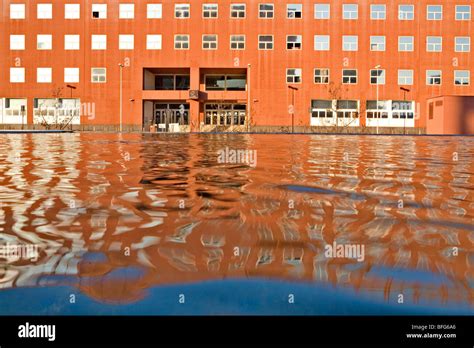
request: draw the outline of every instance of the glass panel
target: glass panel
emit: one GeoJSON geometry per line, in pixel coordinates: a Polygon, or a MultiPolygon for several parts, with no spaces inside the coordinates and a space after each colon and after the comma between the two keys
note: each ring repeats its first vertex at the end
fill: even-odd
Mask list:
{"type": "Polygon", "coordinates": [[[206,76],[206,90],[225,90],[225,76],[206,76]]]}
{"type": "Polygon", "coordinates": [[[189,90],[190,88],[190,76],[188,75],[186,76],[176,76],[176,90],[189,90]]]}
{"type": "Polygon", "coordinates": [[[227,76],[227,80],[226,87],[227,85],[227,90],[236,91],[245,91],[246,89],[246,78],[245,74],[240,76],[227,76]]]}
{"type": "Polygon", "coordinates": [[[158,75],[156,76],[155,77],[155,85],[157,90],[174,90],[174,76],[172,75],[158,75]]]}

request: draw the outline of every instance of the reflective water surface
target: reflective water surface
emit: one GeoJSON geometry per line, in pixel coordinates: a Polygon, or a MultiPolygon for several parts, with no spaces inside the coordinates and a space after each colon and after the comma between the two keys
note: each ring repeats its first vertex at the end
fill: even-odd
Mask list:
{"type": "Polygon", "coordinates": [[[86,134],[0,135],[0,245],[34,246],[38,256],[14,254],[0,255],[0,314],[400,314],[474,314],[474,137],[399,137],[308,135],[147,135],[86,134]],[[256,164],[222,162],[218,154],[224,150],[254,150],[256,164]],[[326,251],[339,246],[352,246],[360,252],[357,258],[326,251]]]}

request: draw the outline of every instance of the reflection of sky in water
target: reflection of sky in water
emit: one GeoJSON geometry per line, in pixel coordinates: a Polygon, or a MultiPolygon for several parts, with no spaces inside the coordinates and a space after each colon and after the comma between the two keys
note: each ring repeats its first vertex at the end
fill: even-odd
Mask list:
{"type": "Polygon", "coordinates": [[[36,244],[41,254],[37,262],[0,260],[0,314],[96,314],[195,314],[218,313],[267,314],[473,314],[474,190],[474,138],[256,135],[163,135],[65,134],[61,135],[13,135],[0,137],[0,243],[36,244]],[[258,164],[256,168],[241,164],[217,164],[217,152],[225,148],[257,150],[258,164]],[[341,244],[356,244],[365,246],[364,261],[325,258],[325,244],[341,244]],[[177,304],[178,293],[186,293],[186,305],[177,304]],[[66,302],[70,293],[77,294],[77,305],[66,302]],[[295,293],[295,305],[287,305],[288,293],[295,293]],[[404,305],[396,304],[399,293],[404,295],[404,305]],[[459,161],[452,161],[454,151],[459,155],[459,161]],[[453,257],[453,246],[459,249],[458,255],[453,257]]]}

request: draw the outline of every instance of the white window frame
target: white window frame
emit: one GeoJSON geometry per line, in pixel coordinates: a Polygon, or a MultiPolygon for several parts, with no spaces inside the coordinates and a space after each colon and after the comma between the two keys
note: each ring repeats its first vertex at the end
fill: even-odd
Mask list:
{"type": "Polygon", "coordinates": [[[65,67],[64,70],[64,83],[79,83],[80,81],[80,69],[76,67],[65,67]]]}
{"type": "Polygon", "coordinates": [[[134,35],[132,34],[119,34],[119,50],[133,50],[134,48],[134,35]]]}
{"type": "Polygon", "coordinates": [[[314,50],[317,51],[330,51],[331,44],[330,35],[315,35],[314,38],[314,50]],[[317,41],[320,39],[324,39],[324,42],[320,41],[317,41]]]}
{"type": "Polygon", "coordinates": [[[67,50],[79,50],[80,48],[80,35],[76,34],[68,34],[64,35],[64,49],[67,50]]]}
{"type": "Polygon", "coordinates": [[[26,5],[23,3],[11,3],[10,6],[10,19],[25,19],[26,17],[26,5]]]}
{"type": "Polygon", "coordinates": [[[245,19],[247,10],[246,5],[245,3],[231,3],[230,6],[230,18],[233,19],[245,19]],[[234,9],[234,6],[243,6],[243,10],[241,9],[234,9]],[[234,13],[239,14],[236,16],[234,16],[234,13]],[[243,17],[242,15],[243,13],[243,17]]]}
{"type": "Polygon", "coordinates": [[[11,34],[10,37],[10,50],[25,50],[25,35],[21,34],[11,34]]]}
{"type": "Polygon", "coordinates": [[[320,20],[327,20],[331,18],[331,7],[330,3],[318,3],[314,4],[314,18],[320,20]]]}
{"type": "Polygon", "coordinates": [[[413,85],[414,81],[414,70],[410,69],[399,69],[398,72],[398,85],[402,86],[407,85],[413,85]],[[403,75],[403,73],[409,73],[409,75],[403,75]]]}
{"type": "Polygon", "coordinates": [[[203,34],[202,37],[202,49],[205,50],[217,50],[218,48],[218,35],[216,34],[203,34]],[[206,37],[211,38],[213,39],[211,40],[205,40],[206,37]],[[215,46],[215,47],[212,46],[216,45],[215,46]]]}
{"type": "Polygon", "coordinates": [[[467,21],[471,20],[472,16],[471,14],[472,12],[472,6],[470,5],[465,4],[463,5],[456,5],[455,15],[455,19],[458,21],[467,21]],[[469,10],[468,12],[462,11],[460,11],[460,8],[465,8],[466,6],[469,10]]]}
{"type": "Polygon", "coordinates": [[[37,50],[52,50],[52,35],[50,34],[38,34],[37,37],[37,50]],[[47,44],[47,46],[43,48],[40,48],[40,42],[43,42],[47,44]],[[47,39],[43,41],[42,39],[47,39]]]}
{"type": "Polygon", "coordinates": [[[91,70],[91,83],[106,83],[107,81],[107,68],[103,67],[92,67],[91,70]],[[95,72],[94,74],[94,70],[98,70],[99,69],[103,69],[103,73],[99,73],[95,72]],[[102,82],[101,80],[101,76],[102,77],[104,78],[102,82]],[[93,80],[96,79],[95,81],[93,80]]]}
{"type": "Polygon", "coordinates": [[[9,78],[10,83],[25,83],[25,68],[23,67],[10,67],[10,80],[9,78]]]}
{"type": "Polygon", "coordinates": [[[346,20],[357,20],[359,17],[359,5],[355,3],[350,3],[346,4],[343,4],[343,19],[346,20]],[[355,6],[355,11],[354,9],[355,6]]]}
{"type": "Polygon", "coordinates": [[[260,3],[259,6],[259,18],[262,19],[273,19],[274,17],[274,13],[275,7],[273,3],[260,3]],[[262,6],[271,6],[271,11],[270,9],[262,8],[262,6]]]}
{"type": "Polygon", "coordinates": [[[343,35],[342,40],[342,50],[345,51],[358,51],[359,47],[358,42],[359,44],[358,36],[356,35],[343,35]],[[351,40],[355,38],[355,42],[351,40]],[[349,40],[351,41],[346,41],[349,40]]]}
{"type": "Polygon", "coordinates": [[[455,37],[455,52],[463,53],[467,53],[471,51],[471,38],[468,36],[464,36],[460,37],[455,37]],[[464,40],[467,39],[467,43],[459,43],[458,40],[464,40]]]}
{"type": "Polygon", "coordinates": [[[354,85],[358,84],[358,69],[345,68],[343,69],[342,70],[342,84],[345,85],[354,85]],[[347,71],[355,71],[356,75],[355,76],[349,75],[345,75],[346,70],[347,71]],[[344,78],[349,78],[349,82],[344,82],[344,78]],[[352,78],[353,80],[355,77],[355,82],[351,82],[352,78]]]}
{"type": "Polygon", "coordinates": [[[287,84],[301,84],[302,82],[302,69],[300,68],[287,68],[286,71],[286,80],[287,84]],[[288,73],[293,70],[296,73],[291,75],[288,73]],[[291,77],[292,81],[288,81],[291,77]],[[299,75],[298,73],[299,71],[299,75]]]}
{"type": "Polygon", "coordinates": [[[434,52],[438,53],[443,51],[443,37],[439,36],[427,36],[426,41],[426,51],[429,52],[434,52]],[[430,42],[430,39],[436,39],[437,42],[430,42]]]}
{"type": "Polygon", "coordinates": [[[414,52],[414,36],[399,36],[398,39],[398,51],[401,52],[414,52]],[[410,39],[410,41],[409,43],[401,41],[405,39],[410,39]]]}
{"type": "Polygon", "coordinates": [[[373,20],[386,20],[387,18],[387,8],[385,4],[371,4],[370,7],[370,19],[373,20]],[[376,8],[383,8],[383,11],[378,9],[376,8]]]}
{"type": "Polygon", "coordinates": [[[189,50],[190,48],[190,35],[188,34],[175,34],[174,37],[174,49],[177,50],[189,50]],[[178,37],[187,38],[187,40],[181,40],[177,41],[178,37]],[[183,44],[187,44],[187,47],[183,48],[183,44]],[[181,47],[177,48],[177,46],[178,42],[181,47]]]}
{"type": "Polygon", "coordinates": [[[443,20],[443,5],[435,4],[433,5],[427,5],[427,14],[426,19],[429,20],[443,20]],[[439,11],[432,11],[435,9],[440,9],[440,13],[439,11]]]}
{"type": "Polygon", "coordinates": [[[454,73],[454,85],[457,86],[470,86],[470,70],[455,70],[454,73]],[[458,76],[459,73],[463,73],[467,75],[468,76],[458,76]],[[467,83],[461,83],[457,84],[458,80],[461,80],[461,82],[467,81],[467,83]]]}
{"type": "Polygon", "coordinates": [[[119,6],[119,19],[134,19],[135,15],[135,4],[133,3],[120,3],[119,6]]]}
{"type": "Polygon", "coordinates": [[[93,3],[91,6],[91,18],[94,19],[107,19],[107,4],[101,3],[93,3]],[[94,12],[97,12],[99,17],[95,17],[93,16],[94,12]]]}
{"type": "Polygon", "coordinates": [[[174,7],[174,18],[177,19],[186,19],[190,18],[191,13],[190,10],[190,6],[192,6],[188,3],[176,3],[174,7]]]}
{"type": "Polygon", "coordinates": [[[263,35],[258,35],[258,49],[261,50],[273,50],[274,48],[274,35],[269,35],[261,34],[263,35]],[[271,41],[262,41],[262,38],[265,38],[263,37],[268,38],[266,37],[271,37],[271,41]],[[262,43],[265,47],[263,48],[261,48],[262,43]],[[271,45],[271,48],[268,48],[269,45],[271,45]]]}
{"type": "Polygon", "coordinates": [[[370,36],[370,51],[377,52],[382,52],[386,51],[386,36],[370,36]],[[379,39],[383,39],[383,42],[375,42],[379,39]]]}
{"type": "Polygon", "coordinates": [[[80,19],[80,4],[76,3],[66,3],[64,6],[64,18],[67,19],[80,19]]]}
{"type": "Polygon", "coordinates": [[[246,46],[246,37],[244,34],[238,35],[240,34],[232,34],[234,35],[230,35],[230,50],[244,50],[246,46]],[[237,38],[243,38],[243,42],[242,40],[237,40],[237,38]],[[243,44],[242,48],[238,46],[242,46],[241,45],[243,44]],[[233,45],[234,43],[235,47],[233,47],[233,45]]]}
{"type": "Polygon", "coordinates": [[[287,50],[292,51],[297,50],[295,51],[302,50],[303,41],[302,36],[303,35],[287,35],[286,38],[286,46],[287,50]],[[290,41],[290,37],[293,38],[293,37],[296,38],[296,41],[290,41]],[[290,45],[294,46],[291,48],[287,47],[290,45]],[[299,44],[299,48],[297,47],[299,44]]]}
{"type": "Polygon", "coordinates": [[[52,68],[50,67],[38,67],[36,76],[37,74],[36,82],[39,83],[52,83],[52,68]]]}
{"type": "Polygon", "coordinates": [[[161,19],[162,17],[162,4],[160,3],[148,3],[147,6],[147,19],[161,19]]]}
{"type": "Polygon", "coordinates": [[[218,11],[219,5],[216,3],[203,3],[202,6],[202,18],[205,19],[217,19],[219,16],[219,9],[218,11]],[[208,7],[210,8],[205,8],[208,7]],[[206,15],[207,13],[207,17],[206,15]]]}
{"type": "Polygon", "coordinates": [[[53,8],[52,3],[38,3],[37,6],[37,19],[52,19],[53,17],[53,8]]]}
{"type": "Polygon", "coordinates": [[[313,80],[314,84],[329,84],[330,78],[330,69],[328,68],[316,68],[314,69],[313,80]],[[317,71],[322,72],[327,72],[327,74],[316,74],[317,71]],[[321,82],[317,82],[316,80],[317,78],[320,79],[321,82]]]}
{"type": "Polygon", "coordinates": [[[91,50],[106,50],[107,48],[107,35],[103,34],[93,34],[91,37],[91,50]]]}
{"type": "Polygon", "coordinates": [[[146,44],[147,50],[161,50],[162,48],[162,35],[160,34],[147,34],[146,39],[146,44]]]}
{"type": "Polygon", "coordinates": [[[373,85],[385,85],[386,83],[386,70],[384,69],[371,69],[370,72],[370,84],[373,85]],[[374,71],[375,72],[381,72],[381,75],[373,76],[374,71]],[[375,77],[376,81],[375,83],[371,80],[375,77]]]}
{"type": "Polygon", "coordinates": [[[292,4],[287,4],[286,8],[287,14],[287,19],[302,19],[303,17],[303,4],[301,3],[290,3],[292,4]],[[290,9],[290,6],[296,6],[296,8],[294,9],[290,9]],[[300,13],[300,15],[298,18],[295,14],[300,13]]]}
{"type": "Polygon", "coordinates": [[[402,21],[407,21],[414,20],[415,16],[415,6],[411,4],[400,4],[399,6],[398,19],[402,21]],[[406,7],[409,7],[410,9],[409,11],[405,10],[406,7]]]}
{"type": "Polygon", "coordinates": [[[426,85],[431,86],[441,86],[442,84],[442,70],[426,70],[426,85]],[[434,79],[435,77],[430,77],[429,75],[430,71],[431,73],[435,72],[439,72],[439,77],[436,77],[440,82],[439,84],[433,83],[428,83],[429,81],[429,79],[434,79]]]}

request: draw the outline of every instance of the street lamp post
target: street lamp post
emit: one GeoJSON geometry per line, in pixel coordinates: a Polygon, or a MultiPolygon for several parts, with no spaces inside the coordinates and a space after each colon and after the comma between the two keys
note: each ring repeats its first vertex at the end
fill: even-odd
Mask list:
{"type": "Polygon", "coordinates": [[[247,131],[250,132],[251,116],[251,64],[248,64],[247,75],[247,131]]]}
{"type": "Polygon", "coordinates": [[[124,65],[123,63],[119,63],[120,76],[119,79],[119,121],[120,123],[119,130],[121,134],[123,130],[123,71],[124,65]]]}
{"type": "Polygon", "coordinates": [[[379,115],[380,117],[379,110],[379,78],[378,71],[381,67],[381,65],[378,65],[373,68],[377,70],[376,75],[377,73],[376,80],[376,110],[377,108],[376,117],[377,118],[376,125],[376,133],[379,134],[379,115]]]}
{"type": "MultiPolygon", "coordinates": [[[[410,89],[404,88],[405,87],[400,87],[400,88],[404,93],[404,100],[406,103],[406,93],[410,92],[410,89]]],[[[406,119],[408,115],[408,113],[405,113],[404,120],[404,134],[406,134],[406,119]]]]}
{"type": "Polygon", "coordinates": [[[297,87],[291,86],[289,84],[288,88],[292,91],[292,104],[290,109],[292,118],[292,133],[294,133],[294,125],[295,101],[295,91],[299,90],[298,89],[297,87]]]}

